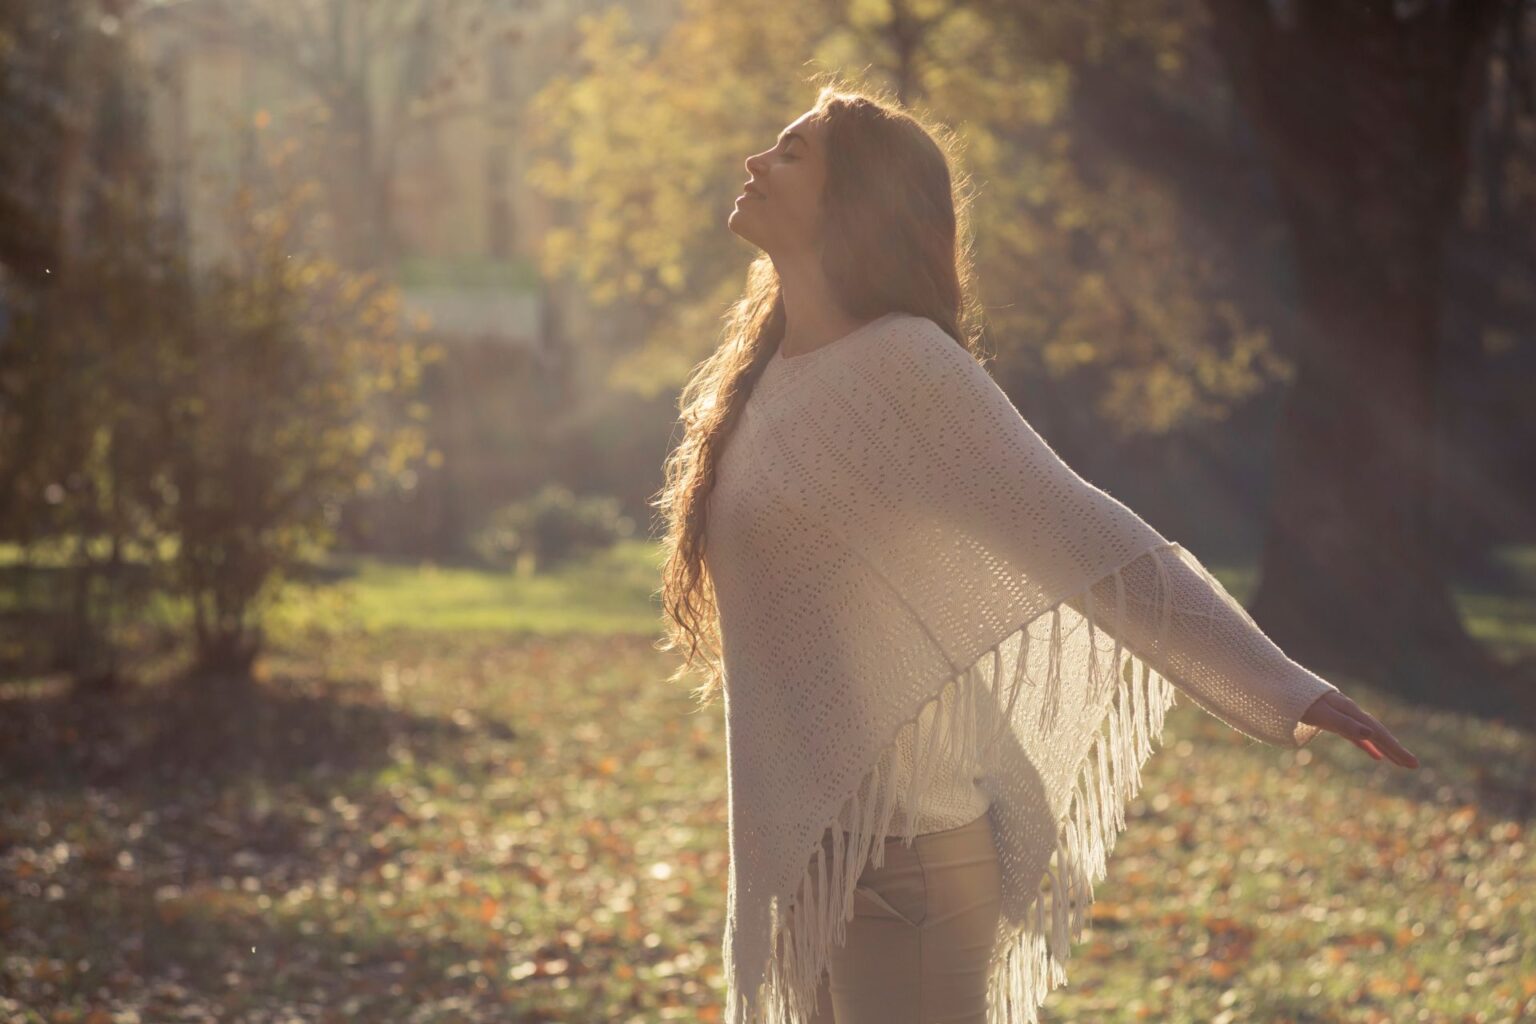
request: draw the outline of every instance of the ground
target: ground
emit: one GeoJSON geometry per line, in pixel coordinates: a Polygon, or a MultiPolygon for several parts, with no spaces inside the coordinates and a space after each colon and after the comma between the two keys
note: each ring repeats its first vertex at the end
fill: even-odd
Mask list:
{"type": "MultiPolygon", "coordinates": [[[[720,958],[726,875],[724,736],[719,704],[697,713],[684,686],[666,683],[673,656],[657,651],[654,550],[631,546],[548,580],[364,563],[340,581],[295,597],[279,612],[280,634],[250,687],[215,679],[179,680],[172,656],[123,696],[72,698],[51,678],[0,682],[0,1020],[23,1022],[285,1024],[719,1021],[723,994],[720,958]]],[[[1043,1006],[1045,1022],[1510,1022],[1536,1019],[1536,848],[1522,794],[1536,775],[1536,738],[1503,724],[1406,706],[1350,680],[1333,680],[1393,729],[1422,760],[1416,773],[1374,760],[1327,733],[1300,752],[1256,745],[1181,698],[1148,767],[1063,986],[1043,1006]]],[[[1512,648],[1536,646],[1536,602],[1525,596],[1467,591],[1457,594],[1479,637],[1512,648]]],[[[1243,575],[1216,570],[1241,598],[1243,575]]]]}

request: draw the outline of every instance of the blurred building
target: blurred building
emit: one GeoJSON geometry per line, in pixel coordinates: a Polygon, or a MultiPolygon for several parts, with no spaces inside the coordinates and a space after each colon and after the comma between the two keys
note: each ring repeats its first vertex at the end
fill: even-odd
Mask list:
{"type": "MultiPolygon", "coordinates": [[[[575,296],[543,295],[533,261],[542,235],[562,212],[524,182],[530,160],[523,144],[529,100],[552,74],[571,69],[581,15],[611,6],[612,0],[467,0],[456,7],[478,15],[479,26],[447,46],[418,47],[408,25],[417,14],[436,20],[444,5],[418,0],[272,0],[251,4],[203,0],[167,0],[139,9],[129,28],[152,78],[156,147],[166,162],[168,211],[185,222],[192,251],[200,262],[228,255],[229,243],[221,211],[259,132],[271,143],[292,137],[316,160],[313,170],[341,200],[355,196],[355,207],[335,209],[338,225],[382,221],[389,242],[365,251],[392,265],[416,306],[431,315],[445,337],[494,339],[510,345],[538,347],[543,331],[562,324],[573,330],[584,321],[575,296]],[[335,116],[337,109],[365,109],[372,180],[325,162],[334,155],[315,141],[355,127],[335,116]],[[408,29],[381,35],[377,25],[392,16],[408,29]],[[370,209],[367,193],[381,192],[384,210],[370,209]],[[350,89],[363,95],[342,99],[320,94],[350,89]],[[278,26],[278,32],[256,32],[251,22],[278,26]],[[549,318],[540,307],[552,301],[562,308],[549,318]]],[[[629,0],[624,4],[641,36],[660,34],[670,20],[675,0],[629,0]]],[[[343,231],[331,238],[343,255],[343,231]]]]}
{"type": "MultiPolygon", "coordinates": [[[[423,479],[421,503],[407,518],[426,536],[396,539],[407,548],[451,547],[491,506],[528,491],[528,482],[546,471],[547,436],[602,401],[604,341],[625,328],[574,289],[543,280],[536,266],[541,238],[566,212],[527,184],[530,100],[551,75],[573,70],[581,16],[611,6],[598,0],[462,0],[471,27],[448,46],[410,30],[418,17],[439,22],[447,5],[421,0],[169,0],[140,9],[127,27],[149,76],[155,149],[164,163],[164,213],[180,224],[195,264],[232,256],[225,219],[231,188],[253,170],[258,138],[266,149],[291,140],[297,161],[321,181],[330,220],[321,243],[345,263],[382,266],[400,281],[406,308],[425,315],[446,353],[431,382],[434,443],[446,456],[437,479],[423,479]],[[349,163],[331,143],[349,130],[366,139],[349,163]],[[383,36],[379,26],[391,16],[398,28],[383,36]]],[[[638,34],[652,38],[667,28],[676,0],[632,0],[625,5],[638,34]]]]}

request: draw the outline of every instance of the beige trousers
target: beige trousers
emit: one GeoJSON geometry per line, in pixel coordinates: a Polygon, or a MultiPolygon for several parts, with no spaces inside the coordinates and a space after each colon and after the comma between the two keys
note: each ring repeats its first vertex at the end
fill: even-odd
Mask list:
{"type": "Polygon", "coordinates": [[[984,814],[972,822],[954,829],[917,835],[909,849],[896,837],[886,838],[883,865],[877,870],[866,865],[855,890],[855,916],[847,922],[847,943],[831,950],[829,970],[823,974],[813,1024],[986,1024],[987,966],[1000,913],[1000,871],[988,815],[984,814]]]}

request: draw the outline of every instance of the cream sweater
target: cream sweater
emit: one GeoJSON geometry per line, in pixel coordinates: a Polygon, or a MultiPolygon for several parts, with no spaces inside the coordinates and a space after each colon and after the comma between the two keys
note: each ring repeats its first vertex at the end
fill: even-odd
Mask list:
{"type": "MultiPolygon", "coordinates": [[[[1271,706],[1249,694],[1293,677],[1304,694],[1315,688],[1312,674],[1288,658],[1252,621],[1220,598],[1210,584],[1170,548],[1160,548],[1141,556],[1120,573],[1128,605],[1123,623],[1100,613],[1107,631],[1144,641],[1155,635],[1154,611],[1160,607],[1160,587],[1170,590],[1172,626],[1164,649],[1147,648],[1150,664],[1212,713],[1248,736],[1264,736],[1278,726],[1263,720],[1274,712],[1271,706]]],[[[922,834],[956,828],[986,812],[992,800],[982,784],[981,766],[943,759],[936,766],[932,786],[919,800],[915,832],[922,834]]],[[[896,740],[899,765],[909,772],[915,758],[911,729],[901,731],[896,740]]],[[[908,811],[902,793],[896,793],[892,832],[904,830],[908,811]]],[[[1114,605],[1113,582],[1105,581],[1094,593],[1104,608],[1114,605]]],[[[954,693],[945,691],[940,704],[946,714],[954,703],[954,693]]]]}
{"type": "Polygon", "coordinates": [[[719,611],[724,665],[730,856],[723,957],[727,982],[726,1024],[803,1024],[832,945],[843,942],[860,871],[883,863],[883,841],[989,816],[1002,870],[1003,902],[990,966],[989,1024],[1031,1022],[1050,989],[1067,981],[1065,967],[1114,843],[1176,690],[1253,739],[1294,749],[1318,734],[1299,718],[1332,685],[1284,655],[1192,554],[1071,470],[1030,427],[973,356],[932,321],[896,311],[808,354],[768,362],[719,456],[706,509],[705,561],[719,611]]]}

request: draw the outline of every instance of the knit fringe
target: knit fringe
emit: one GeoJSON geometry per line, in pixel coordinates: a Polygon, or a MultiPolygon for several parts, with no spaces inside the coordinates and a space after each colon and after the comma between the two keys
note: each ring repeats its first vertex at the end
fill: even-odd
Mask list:
{"type": "MultiPolygon", "coordinates": [[[[898,780],[897,746],[893,740],[823,832],[789,901],[774,899],[769,959],[755,1000],[745,991],[727,1011],[726,1024],[809,1024],[831,947],[846,943],[846,924],[854,915],[854,892],[864,865],[880,868],[899,790],[905,793],[906,820],[899,836],[909,848],[916,834],[918,808],[939,764],[955,758],[966,764],[985,757],[993,741],[1008,727],[1022,689],[1041,685],[1027,675],[1031,636],[1026,622],[957,673],[908,722],[915,730],[911,772],[898,780]],[[992,729],[983,730],[977,712],[990,704],[992,729]],[[1005,666],[1005,650],[1014,651],[1011,667],[1005,666]],[[846,822],[856,823],[853,833],[843,831],[846,822]]],[[[1124,805],[1140,791],[1142,767],[1161,740],[1165,711],[1175,703],[1173,687],[1146,662],[1116,641],[1112,652],[1098,651],[1091,589],[1084,589],[1074,603],[1083,609],[1090,638],[1088,674],[1091,702],[1115,686],[1105,717],[1079,767],[1069,806],[1058,822],[1058,836],[1051,860],[1020,925],[1001,922],[990,968],[988,1024],[1036,1024],[1039,1007],[1052,989],[1068,981],[1065,966],[1072,944],[1080,940],[1095,881],[1103,880],[1118,831],[1125,827],[1124,805]]],[[[1060,604],[1051,610],[1048,659],[1037,727],[1041,736],[1049,735],[1060,710],[1063,635],[1060,604]]],[[[1163,587],[1160,615],[1162,637],[1169,626],[1171,594],[1163,587]]],[[[1114,574],[1117,608],[1123,612],[1124,585],[1118,569],[1114,574]]],[[[726,977],[734,978],[735,964],[726,962],[726,977]]]]}
{"type": "Polygon", "coordinates": [[[1105,879],[1108,859],[1120,830],[1125,828],[1124,805],[1141,791],[1141,770],[1161,735],[1166,710],[1176,704],[1174,687],[1137,657],[1126,658],[1123,678],[1107,715],[1108,733],[1098,732],[1079,770],[1070,805],[1061,826],[1042,890],[1035,895],[1032,917],[996,947],[991,961],[987,1024],[1036,1024],[1039,1008],[1052,989],[1067,982],[1066,966],[1073,944],[1079,941],[1094,897],[1093,883],[1105,879]]]}

